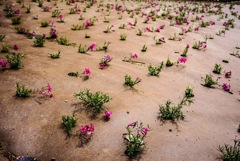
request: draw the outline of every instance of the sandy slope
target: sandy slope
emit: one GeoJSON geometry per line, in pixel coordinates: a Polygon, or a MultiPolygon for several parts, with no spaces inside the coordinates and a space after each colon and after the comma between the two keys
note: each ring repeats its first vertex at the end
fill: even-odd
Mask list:
{"type": "MultiPolygon", "coordinates": [[[[153,129],[146,140],[147,146],[145,153],[141,156],[141,160],[150,161],[156,160],[171,161],[211,161],[219,157],[218,146],[227,143],[231,143],[240,120],[240,105],[238,92],[240,80],[239,69],[240,59],[229,55],[231,51],[236,51],[235,47],[239,42],[240,33],[239,28],[239,20],[236,20],[236,28],[226,32],[226,36],[215,36],[213,40],[208,40],[208,48],[204,51],[197,51],[189,48],[187,63],[163,69],[159,77],[149,77],[147,68],[149,64],[156,65],[162,61],[166,61],[168,55],[174,62],[178,59],[186,44],[192,45],[196,40],[203,40],[203,34],[214,34],[221,28],[224,20],[216,21],[218,16],[209,16],[205,20],[215,20],[216,25],[201,29],[198,33],[187,33],[182,42],[170,41],[158,47],[152,39],[154,35],[167,39],[171,35],[180,31],[180,26],[169,26],[169,20],[162,20],[158,18],[156,22],[150,21],[148,25],[141,22],[145,19],[139,17],[137,27],[130,28],[129,26],[122,30],[118,29],[118,25],[132,21],[127,13],[123,13],[123,20],[118,20],[119,14],[112,10],[110,16],[105,16],[110,19],[110,24],[102,22],[106,12],[95,12],[98,6],[95,5],[85,13],[81,13],[86,20],[96,15],[98,22],[88,30],[74,31],[70,29],[73,24],[81,24],[85,21],[78,20],[79,14],[68,15],[70,6],[58,1],[57,6],[61,9],[66,23],[55,23],[58,35],[67,37],[73,43],[90,45],[94,43],[101,46],[106,40],[111,42],[107,53],[114,57],[107,69],[101,70],[98,66],[99,61],[106,53],[97,51],[91,52],[85,55],[77,52],[77,47],[59,45],[55,42],[47,42],[43,48],[33,47],[33,40],[17,34],[9,19],[2,16],[1,21],[0,34],[7,34],[3,42],[11,45],[18,44],[20,53],[25,53],[26,57],[23,61],[24,67],[19,70],[6,70],[0,73],[0,131],[1,141],[9,143],[9,150],[19,155],[34,156],[44,161],[49,160],[54,156],[58,161],[87,160],[128,160],[124,153],[125,147],[122,136],[128,123],[138,120],[150,125],[153,129]],[[72,95],[87,87],[93,91],[101,91],[110,95],[113,100],[105,105],[113,114],[109,122],[103,122],[101,113],[97,119],[91,119],[88,114],[80,110],[82,106],[72,95]],[[177,103],[188,85],[194,87],[195,103],[188,107],[184,107],[185,121],[178,122],[177,126],[168,122],[164,124],[157,119],[159,106],[169,99],[177,103]],[[67,138],[61,125],[61,115],[71,115],[74,111],[79,119],[74,131],[78,131],[79,127],[84,124],[94,123],[96,128],[92,142],[80,148],[78,136],[67,138]],[[233,95],[223,91],[220,87],[209,89],[202,86],[204,76],[212,71],[215,63],[220,63],[225,71],[232,70],[232,79],[227,79],[221,74],[220,84],[227,82],[231,84],[233,95]],[[53,89],[54,97],[46,100],[41,100],[39,96],[21,99],[15,97],[15,82],[20,82],[32,88],[40,88],[49,82],[53,89]],[[140,77],[143,81],[136,86],[134,91],[123,86],[124,77],[127,73],[135,78],[140,77]],[[89,80],[84,81],[80,78],[70,77],[66,74],[71,71],[82,71],[87,67],[91,68],[92,72],[89,80]],[[155,28],[166,23],[166,28],[159,33],[150,33],[144,32],[142,37],[136,36],[137,28],[142,28],[155,26],[155,28]],[[132,53],[139,53],[139,61],[145,62],[145,65],[130,64],[122,61],[123,57],[128,57],[132,53]],[[61,58],[54,60],[48,57],[48,53],[57,52],[59,49],[62,54],[61,58]],[[107,34],[102,32],[110,25],[115,25],[115,31],[107,34]],[[126,41],[120,41],[119,36],[122,32],[128,36],[126,41]],[[148,44],[148,51],[144,54],[140,50],[144,44],[148,44]],[[230,64],[224,64],[221,60],[230,58],[230,64]],[[86,33],[90,35],[90,39],[83,38],[86,33]],[[174,130],[169,133],[169,129],[174,130]]],[[[22,27],[35,31],[40,34],[49,32],[50,27],[41,29],[40,25],[43,20],[57,20],[51,17],[51,12],[44,12],[41,8],[37,7],[37,3],[30,2],[32,9],[32,14],[22,13],[22,27]],[[33,15],[39,15],[39,20],[32,20],[33,15]]],[[[44,2],[44,5],[52,6],[55,10],[54,2],[44,2]]],[[[132,7],[133,2],[125,2],[126,6],[132,7]]],[[[1,15],[5,15],[3,11],[4,6],[0,6],[1,15]]],[[[0,58],[5,59],[5,54],[1,53],[0,58]]],[[[216,79],[219,75],[213,74],[216,79]]],[[[240,10],[239,5],[235,10],[240,10]]]]}

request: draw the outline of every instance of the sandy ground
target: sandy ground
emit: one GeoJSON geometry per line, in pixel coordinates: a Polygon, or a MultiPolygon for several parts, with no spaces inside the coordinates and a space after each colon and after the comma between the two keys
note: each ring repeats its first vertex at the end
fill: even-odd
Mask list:
{"type": "MultiPolygon", "coordinates": [[[[98,20],[89,30],[71,31],[72,24],[82,24],[85,20],[78,20],[79,14],[69,15],[69,8],[75,5],[68,6],[63,2],[56,2],[58,6],[54,6],[54,2],[44,2],[44,5],[60,8],[66,23],[58,23],[56,18],[51,18],[51,12],[45,12],[33,2],[25,2],[25,5],[31,4],[31,14],[26,14],[19,4],[15,3],[15,7],[20,9],[22,18],[20,26],[40,34],[49,33],[50,27],[41,28],[41,21],[54,20],[59,37],[64,36],[71,42],[77,43],[76,47],[58,45],[56,41],[47,41],[43,48],[33,47],[33,40],[29,39],[22,35],[17,34],[10,19],[5,18],[3,10],[4,6],[0,6],[1,20],[0,34],[6,34],[6,38],[0,44],[6,43],[12,46],[17,43],[20,52],[26,54],[23,62],[24,68],[17,70],[6,70],[0,73],[0,141],[9,144],[8,150],[18,155],[33,156],[43,161],[49,160],[54,156],[57,161],[114,160],[123,161],[129,159],[124,155],[125,147],[122,136],[125,131],[126,125],[134,121],[142,121],[145,125],[149,124],[153,130],[148,134],[146,149],[140,158],[145,161],[159,160],[164,161],[212,161],[219,157],[218,146],[226,143],[231,144],[240,121],[240,97],[238,93],[240,80],[240,59],[229,55],[240,41],[239,20],[235,21],[236,27],[227,31],[225,36],[216,36],[216,32],[223,28],[222,24],[226,19],[217,21],[218,15],[206,17],[205,21],[213,20],[217,24],[206,28],[200,28],[199,32],[191,32],[181,37],[185,38],[180,42],[167,40],[170,35],[180,32],[180,26],[169,26],[170,21],[166,19],[159,19],[155,22],[151,21],[147,24],[142,23],[144,19],[136,15],[132,18],[125,12],[122,19],[117,19],[121,16],[114,10],[110,10],[110,15],[105,11],[97,12],[97,3],[85,13],[80,12],[86,20],[96,16],[98,20]],[[79,100],[74,98],[73,94],[88,87],[92,91],[101,91],[110,95],[113,100],[105,105],[113,113],[109,122],[102,121],[102,113],[95,119],[91,119],[89,115],[80,110],[82,106],[79,100]],[[158,118],[159,105],[170,99],[176,104],[182,96],[187,85],[194,87],[195,101],[190,107],[184,107],[185,120],[174,124],[167,122],[163,124],[158,118]],[[215,35],[213,40],[208,40],[207,49],[199,51],[189,48],[187,63],[167,68],[161,72],[159,77],[149,77],[147,68],[150,63],[155,66],[169,57],[176,62],[187,44],[193,45],[196,40],[204,41],[203,34],[215,35]],[[73,133],[78,131],[80,126],[91,123],[95,124],[95,132],[92,141],[83,147],[79,146],[78,136],[67,137],[61,124],[61,115],[70,115],[74,112],[79,119],[73,133]],[[16,86],[17,81],[31,88],[39,88],[50,83],[53,89],[54,97],[43,101],[39,95],[30,97],[26,99],[15,98],[16,86]],[[232,95],[222,90],[221,86],[214,89],[210,89],[202,86],[203,77],[211,72],[214,78],[221,77],[218,81],[220,85],[226,82],[230,83],[233,93],[232,95]],[[88,54],[81,54],[77,52],[77,47],[80,43],[90,45],[94,43],[100,46],[106,41],[111,41],[108,52],[98,51],[88,52],[88,54]],[[135,86],[135,91],[123,86],[125,74],[141,78],[142,82],[135,86]],[[87,67],[92,70],[90,77],[86,82],[81,78],[69,77],[67,72],[82,71],[87,67]],[[159,33],[154,33],[143,32],[143,36],[136,36],[137,30],[152,26],[156,28],[163,24],[167,26],[159,33]],[[100,58],[109,53],[114,58],[107,69],[101,70],[98,65],[100,58]],[[138,61],[144,62],[146,65],[139,65],[123,62],[123,57],[129,57],[133,53],[139,53],[138,61]],[[215,63],[220,63],[223,67],[223,74],[217,75],[212,73],[213,68],[215,63]],[[165,37],[167,43],[156,46],[152,36],[165,37]],[[48,53],[53,53],[61,50],[61,58],[54,60],[48,57],[48,53]],[[115,32],[107,33],[102,32],[110,25],[114,25],[115,32]],[[132,28],[126,23],[133,22],[135,17],[139,18],[137,26],[132,28]],[[224,78],[224,71],[232,71],[232,77],[228,79],[224,78]],[[126,41],[120,41],[118,36],[123,33],[128,36],[126,41]],[[148,47],[147,52],[142,53],[141,48],[146,43],[148,47]],[[104,15],[109,19],[110,23],[103,23],[104,15]],[[122,24],[126,24],[126,28],[122,30],[117,28],[122,24]],[[222,63],[222,59],[230,59],[228,64],[222,63]],[[90,39],[83,38],[86,33],[90,35],[90,39]],[[39,20],[31,19],[38,14],[39,20]]],[[[126,7],[133,8],[140,5],[145,6],[145,4],[125,1],[126,7]]],[[[160,2],[164,4],[177,6],[175,2],[160,2]]],[[[1,53],[0,58],[5,60],[5,54],[1,53]]],[[[227,4],[223,10],[229,12],[227,4]]],[[[240,6],[235,6],[236,10],[240,11],[240,6]]],[[[81,10],[85,6],[79,3],[81,10]]],[[[115,4],[115,0],[108,2],[115,4]]],[[[10,2],[4,0],[4,4],[10,2]]],[[[149,12],[147,8],[144,12],[149,12]]]]}

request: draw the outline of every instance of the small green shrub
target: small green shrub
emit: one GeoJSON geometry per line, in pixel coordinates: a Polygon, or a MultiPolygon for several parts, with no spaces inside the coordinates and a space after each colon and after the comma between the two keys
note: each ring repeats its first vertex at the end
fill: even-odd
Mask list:
{"type": "Polygon", "coordinates": [[[147,45],[144,45],[141,50],[142,52],[146,52],[147,50],[147,45]]]}
{"type": "Polygon", "coordinates": [[[62,118],[62,123],[66,129],[67,130],[67,134],[70,136],[72,132],[73,127],[74,128],[77,121],[77,119],[75,115],[74,114],[71,116],[67,116],[63,115],[62,118]]]}
{"type": "Polygon", "coordinates": [[[5,35],[4,35],[0,34],[0,42],[3,42],[3,39],[7,36],[5,35]]]}
{"type": "Polygon", "coordinates": [[[142,30],[138,29],[138,33],[136,35],[138,36],[142,36],[142,30]]]}
{"type": "Polygon", "coordinates": [[[83,54],[89,51],[91,49],[85,45],[80,44],[78,48],[78,52],[83,54]]]}
{"type": "Polygon", "coordinates": [[[193,88],[189,87],[188,86],[185,90],[185,97],[194,97],[193,90],[193,88]]]}
{"type": "Polygon", "coordinates": [[[126,74],[125,79],[124,85],[131,87],[131,88],[135,85],[141,82],[141,79],[140,78],[136,78],[136,79],[137,80],[133,81],[131,76],[127,75],[126,74]]]}
{"type": "Polygon", "coordinates": [[[120,40],[125,41],[127,37],[127,35],[123,34],[120,35],[120,40]]]}
{"type": "Polygon", "coordinates": [[[214,68],[213,73],[217,74],[221,74],[221,72],[222,68],[220,64],[215,64],[214,68]]]}
{"type": "Polygon", "coordinates": [[[31,6],[30,5],[26,7],[26,13],[31,13],[31,6]]]}
{"type": "Polygon", "coordinates": [[[56,17],[60,15],[61,11],[58,9],[54,9],[56,10],[52,11],[52,17],[56,17]]]}
{"type": "Polygon", "coordinates": [[[14,17],[10,20],[12,21],[12,25],[15,25],[20,24],[21,17],[14,17]]]}
{"type": "Polygon", "coordinates": [[[159,66],[155,67],[151,66],[153,65],[148,66],[149,75],[154,76],[158,76],[161,71],[163,67],[163,61],[159,66]]]}
{"type": "Polygon", "coordinates": [[[32,90],[27,88],[25,85],[21,85],[21,84],[17,82],[16,85],[16,96],[19,97],[29,97],[32,92],[32,90]]]}
{"type": "Polygon", "coordinates": [[[21,60],[24,56],[24,54],[18,53],[14,53],[10,54],[7,54],[6,56],[7,60],[10,65],[10,68],[14,69],[18,69],[21,68],[22,64],[21,60]]]}
{"type": "Polygon", "coordinates": [[[166,62],[166,67],[174,66],[173,65],[173,64],[170,59],[169,56],[166,62]]]}
{"type": "Polygon", "coordinates": [[[8,53],[10,48],[10,45],[6,44],[2,44],[1,54],[2,53],[8,53]]]}
{"type": "Polygon", "coordinates": [[[42,7],[43,5],[43,0],[38,0],[38,7],[42,7]]]}
{"type": "Polygon", "coordinates": [[[55,59],[60,58],[61,54],[61,52],[59,50],[58,53],[49,53],[49,56],[53,59],[55,59]]]}
{"type": "Polygon", "coordinates": [[[84,101],[91,112],[95,113],[99,113],[103,110],[104,110],[103,104],[109,102],[111,99],[108,95],[101,92],[91,93],[89,89],[87,89],[80,91],[81,92],[75,94],[74,96],[79,99],[84,101]]]}
{"type": "Polygon", "coordinates": [[[233,145],[229,145],[225,144],[224,146],[219,146],[218,151],[222,153],[222,156],[218,159],[221,159],[223,161],[240,161],[240,140],[234,139],[234,145],[232,146],[233,145]]]}
{"type": "Polygon", "coordinates": [[[204,80],[205,84],[204,83],[205,86],[211,88],[209,87],[213,87],[212,86],[217,84],[217,81],[214,81],[212,77],[212,76],[207,74],[204,80]]]}
{"type": "Polygon", "coordinates": [[[59,37],[61,38],[57,39],[58,44],[68,46],[72,45],[71,44],[69,41],[69,39],[68,41],[66,37],[59,37]]]}
{"type": "Polygon", "coordinates": [[[49,23],[46,21],[42,21],[41,23],[41,27],[48,27],[49,23]]]}
{"type": "Polygon", "coordinates": [[[188,105],[189,105],[194,102],[193,101],[190,97],[186,97],[184,96],[180,103],[176,104],[178,105],[171,104],[173,103],[169,100],[164,104],[166,105],[160,105],[159,111],[160,113],[160,118],[163,120],[171,120],[175,122],[177,120],[184,120],[184,115],[182,111],[182,107],[188,105]]]}
{"type": "Polygon", "coordinates": [[[45,42],[45,37],[43,36],[36,36],[34,41],[32,42],[34,42],[34,46],[37,47],[43,47],[45,42]]]}

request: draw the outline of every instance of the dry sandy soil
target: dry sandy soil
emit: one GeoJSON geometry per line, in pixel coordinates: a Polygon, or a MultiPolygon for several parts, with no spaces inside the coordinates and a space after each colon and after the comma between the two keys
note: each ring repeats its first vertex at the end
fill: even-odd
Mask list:
{"type": "MultiPolygon", "coordinates": [[[[217,24],[204,28],[200,28],[198,32],[191,32],[184,35],[182,41],[171,41],[167,38],[181,31],[180,27],[189,28],[185,25],[169,26],[171,20],[159,18],[155,21],[150,20],[148,24],[143,23],[145,17],[136,14],[133,19],[125,11],[122,15],[122,20],[115,9],[110,10],[110,15],[106,10],[106,3],[117,4],[112,0],[104,2],[104,7],[100,7],[100,11],[96,13],[99,2],[83,13],[70,15],[68,10],[75,4],[68,5],[64,2],[56,1],[48,2],[44,1],[44,6],[51,6],[53,10],[57,8],[61,10],[65,23],[55,22],[59,19],[51,17],[51,12],[44,12],[37,3],[25,1],[25,6],[31,4],[31,14],[26,14],[24,8],[14,1],[1,1],[4,5],[0,6],[1,21],[0,34],[5,34],[6,38],[0,43],[0,47],[4,43],[12,46],[16,43],[19,48],[18,51],[27,55],[23,60],[23,67],[18,70],[7,69],[0,72],[0,141],[8,145],[7,149],[17,155],[32,156],[44,161],[50,160],[54,156],[57,161],[112,160],[128,160],[128,157],[124,155],[125,147],[122,136],[126,131],[126,126],[133,121],[140,121],[151,126],[152,130],[146,139],[147,144],[145,150],[140,159],[146,161],[215,161],[221,154],[217,151],[218,145],[231,144],[240,122],[240,97],[238,93],[240,89],[240,59],[228,54],[237,51],[236,45],[240,45],[240,39],[239,20],[235,19],[235,28],[226,31],[226,35],[218,36],[214,34],[223,28],[223,22],[228,19],[217,21],[218,15],[205,16],[204,21],[213,21],[217,24]],[[110,120],[106,122],[102,119],[103,113],[93,119],[81,108],[85,108],[73,94],[87,88],[109,94],[113,100],[104,105],[113,113],[110,120]],[[158,118],[159,114],[159,105],[163,104],[168,100],[178,103],[187,86],[192,86],[195,94],[194,103],[190,106],[184,107],[185,120],[173,124],[167,121],[163,124],[158,118]],[[33,40],[17,33],[15,27],[20,26],[40,34],[44,33],[48,35],[51,27],[42,28],[40,24],[43,20],[47,21],[54,20],[59,37],[65,36],[69,41],[78,44],[74,46],[63,46],[54,41],[47,40],[43,48],[33,47],[33,40]],[[204,35],[214,35],[214,39],[208,40],[206,50],[199,50],[189,49],[186,63],[167,68],[160,73],[159,77],[149,76],[147,67],[151,64],[155,66],[169,58],[176,63],[187,43],[192,47],[194,41],[204,41],[204,35]],[[54,96],[48,99],[42,99],[41,95],[37,95],[24,99],[16,98],[16,81],[26,85],[30,88],[35,89],[51,84],[54,96]],[[83,146],[79,145],[78,133],[80,126],[91,123],[95,124],[95,131],[91,142],[83,146]],[[13,4],[21,10],[21,24],[13,26],[10,19],[6,18],[3,10],[6,3],[13,4]],[[61,115],[70,115],[76,113],[78,121],[71,137],[67,137],[61,122],[61,115]],[[94,43],[101,47],[106,40],[111,42],[108,51],[94,51],[83,54],[77,53],[79,44],[90,44],[94,43]],[[80,24],[95,16],[98,20],[95,25],[86,30],[71,31],[72,24],[80,24]],[[215,79],[220,77],[218,86],[214,89],[202,86],[205,75],[211,73],[215,79]],[[124,77],[127,73],[134,78],[138,77],[143,80],[131,90],[123,85],[124,77]],[[92,72],[88,80],[84,80],[80,77],[69,77],[68,73],[74,71],[82,72],[85,68],[90,68],[92,72]],[[159,32],[143,32],[143,36],[136,36],[138,28],[143,29],[148,26],[156,28],[163,24],[167,26],[159,32]],[[99,69],[99,60],[106,54],[110,55],[114,58],[107,69],[99,69]],[[137,61],[144,62],[144,65],[133,64],[121,61],[126,57],[138,52],[139,56],[137,61]],[[217,75],[212,73],[215,63],[220,63],[223,67],[222,75],[217,75]],[[166,44],[156,45],[153,36],[166,38],[166,44]],[[47,54],[56,52],[61,51],[61,59],[51,59],[47,54]],[[224,91],[221,86],[224,83],[230,83],[233,94],[224,91]],[[136,27],[130,27],[127,22],[133,22],[135,17],[139,20],[136,27]],[[110,25],[114,25],[114,31],[107,33],[102,32],[110,25]],[[224,71],[232,71],[232,77],[228,79],[224,77],[224,71]],[[126,41],[120,41],[118,36],[123,33],[127,35],[126,41]],[[141,52],[141,48],[146,43],[148,47],[147,52],[141,52]],[[122,24],[126,24],[126,29],[117,29],[122,24]],[[104,17],[108,18],[110,23],[103,23],[104,17]],[[80,14],[82,14],[85,20],[78,20],[80,14]],[[86,33],[90,35],[90,39],[83,38],[86,33]],[[221,62],[225,59],[230,59],[228,64],[221,62]],[[32,19],[38,14],[38,20],[32,19]]],[[[139,6],[143,7],[148,4],[128,1],[117,3],[132,10],[139,6]]],[[[173,9],[185,4],[173,2],[158,2],[158,6],[152,9],[161,8],[160,4],[171,5],[173,9]]],[[[234,18],[229,12],[229,5],[225,5],[223,11],[230,14],[228,18],[234,18]]],[[[6,60],[5,53],[0,53],[0,59],[6,60]]],[[[77,2],[82,10],[86,4],[77,2]]],[[[149,14],[150,8],[141,10],[149,14]]],[[[235,6],[235,11],[240,11],[240,6],[235,6]]],[[[199,22],[191,23],[189,25],[197,26],[199,22]]],[[[189,14],[189,19],[197,16],[189,14]]],[[[176,14],[171,8],[171,15],[176,14]]],[[[186,4],[191,8],[194,4],[186,4]]]]}

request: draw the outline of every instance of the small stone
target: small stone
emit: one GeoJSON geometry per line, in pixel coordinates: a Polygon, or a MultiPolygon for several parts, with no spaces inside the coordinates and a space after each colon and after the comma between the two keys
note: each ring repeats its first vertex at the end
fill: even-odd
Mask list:
{"type": "Polygon", "coordinates": [[[169,132],[172,132],[172,129],[169,129],[169,132]]]}

